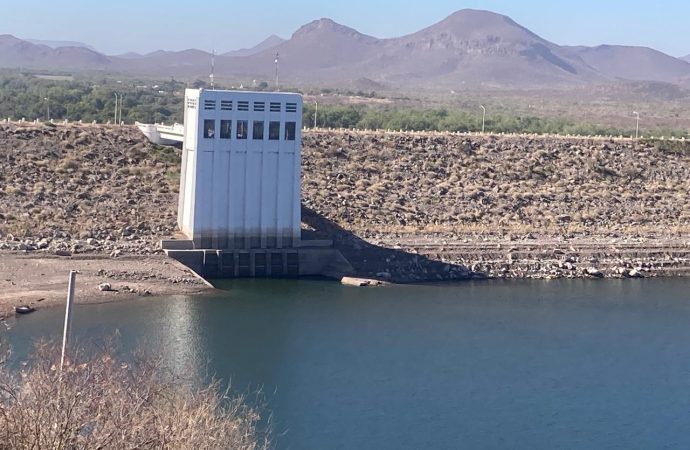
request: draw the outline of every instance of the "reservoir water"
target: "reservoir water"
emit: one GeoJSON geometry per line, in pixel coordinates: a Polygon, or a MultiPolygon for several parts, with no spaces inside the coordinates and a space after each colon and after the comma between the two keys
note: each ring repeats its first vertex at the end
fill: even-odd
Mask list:
{"type": "MultiPolygon", "coordinates": [[[[690,449],[690,280],[648,280],[610,281],[486,282],[359,289],[319,280],[239,280],[222,285],[226,290],[198,298],[172,297],[76,307],[74,331],[79,337],[99,338],[119,331],[123,346],[150,344],[158,346],[171,366],[193,367],[200,378],[213,373],[241,391],[261,388],[273,419],[274,441],[280,449],[690,449]]],[[[60,336],[63,314],[62,308],[41,310],[27,317],[18,317],[8,334],[17,358],[24,357],[37,336],[60,336]]]]}

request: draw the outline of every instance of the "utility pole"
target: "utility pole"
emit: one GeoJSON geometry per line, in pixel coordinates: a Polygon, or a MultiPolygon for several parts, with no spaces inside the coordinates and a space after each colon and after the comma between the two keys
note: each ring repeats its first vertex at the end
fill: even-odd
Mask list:
{"type": "Polygon", "coordinates": [[[276,91],[278,90],[279,74],[278,69],[279,71],[279,54],[280,53],[276,52],[274,63],[275,63],[275,87],[276,91]]]}
{"type": "Polygon", "coordinates": [[[316,101],[314,101],[315,105],[314,122],[314,127],[316,130],[317,126],[317,122],[318,108],[318,102],[316,101]]]}
{"type": "Polygon", "coordinates": [[[124,94],[119,94],[119,97],[118,97],[118,93],[114,93],[115,99],[114,125],[117,125],[121,123],[122,117],[122,111],[124,94]],[[119,110],[118,107],[118,98],[119,98],[119,110]]]}
{"type": "Polygon", "coordinates": [[[115,108],[113,124],[116,125],[117,125],[118,113],[118,94],[116,93],[114,93],[115,99],[115,108]]]}
{"type": "Polygon", "coordinates": [[[635,111],[634,110],[633,114],[636,115],[636,128],[635,139],[638,139],[639,135],[639,126],[640,116],[639,112],[635,111]]]}
{"type": "Polygon", "coordinates": [[[212,50],[211,67],[211,72],[210,76],[211,82],[211,89],[213,90],[215,86],[214,79],[215,81],[215,49],[212,50]]]}
{"type": "Polygon", "coordinates": [[[123,102],[124,94],[120,94],[120,104],[119,119],[118,124],[119,126],[122,122],[122,116],[123,102]]]}
{"type": "Polygon", "coordinates": [[[480,105],[481,109],[483,110],[482,121],[482,128],[481,133],[484,134],[485,130],[485,124],[486,108],[482,105],[480,105]]]}
{"type": "Polygon", "coordinates": [[[50,121],[50,106],[49,99],[50,98],[46,97],[43,99],[46,101],[47,113],[47,121],[50,121]]]}

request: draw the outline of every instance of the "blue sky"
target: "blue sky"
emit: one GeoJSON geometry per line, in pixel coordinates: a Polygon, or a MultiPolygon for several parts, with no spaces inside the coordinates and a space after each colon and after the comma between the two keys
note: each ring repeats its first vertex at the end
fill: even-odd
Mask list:
{"type": "Polygon", "coordinates": [[[392,37],[411,33],[440,20],[457,10],[464,8],[485,9],[505,14],[545,38],[559,44],[597,45],[601,43],[649,46],[679,57],[690,53],[690,0],[662,0],[654,2],[638,0],[571,0],[566,2],[541,0],[481,0],[469,1],[429,0],[410,2],[371,0],[340,0],[328,1],[306,0],[256,1],[219,0],[197,1],[152,0],[148,1],[120,0],[113,1],[69,0],[50,2],[43,0],[23,0],[10,7],[4,6],[0,15],[0,34],[7,33],[23,38],[83,41],[110,55],[127,51],[149,52],[158,49],[175,50],[194,48],[223,51],[252,46],[273,33],[287,39],[299,26],[324,16],[376,37],[392,37]]]}

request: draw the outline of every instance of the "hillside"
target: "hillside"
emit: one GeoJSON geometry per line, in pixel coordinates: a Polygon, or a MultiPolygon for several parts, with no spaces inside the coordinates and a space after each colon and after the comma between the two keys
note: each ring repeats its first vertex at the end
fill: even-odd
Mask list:
{"type": "MultiPolygon", "coordinates": [[[[621,80],[640,80],[677,83],[690,77],[690,63],[647,48],[603,45],[598,47],[576,47],[560,46],[541,37],[505,16],[487,11],[463,9],[422,30],[405,36],[385,39],[367,35],[327,18],[316,20],[301,27],[286,41],[273,35],[253,48],[234,51],[216,56],[216,78],[239,82],[258,80],[272,82],[275,76],[275,54],[279,53],[279,81],[280,85],[341,87],[374,86],[387,89],[428,89],[442,91],[476,88],[521,89],[575,87],[621,80]]],[[[84,48],[37,45],[5,35],[0,37],[0,67],[72,70],[102,70],[133,75],[198,78],[206,81],[210,70],[211,52],[194,49],[179,51],[158,51],[143,55],[129,52],[119,56],[105,56],[84,48]]]]}
{"type": "Polygon", "coordinates": [[[649,80],[671,82],[690,75],[690,63],[670,56],[650,48],[627,46],[602,45],[597,47],[577,47],[573,48],[586,63],[601,73],[613,78],[638,81],[645,81],[649,80]]]}
{"type": "Polygon", "coordinates": [[[265,50],[273,48],[279,45],[285,41],[285,40],[275,35],[272,35],[267,38],[258,44],[253,47],[229,51],[222,55],[228,57],[246,56],[250,56],[261,52],[265,50]]]}
{"type": "MultiPolygon", "coordinates": [[[[475,139],[443,133],[412,134],[306,132],[304,139],[303,162],[303,204],[339,225],[356,233],[439,231],[451,233],[476,232],[527,232],[560,233],[564,229],[602,235],[667,229],[690,234],[690,152],[667,152],[643,143],[487,136],[475,139]]],[[[0,125],[0,149],[5,157],[0,160],[0,233],[21,235],[90,232],[98,239],[105,239],[112,228],[133,227],[142,239],[146,236],[166,237],[174,231],[175,222],[178,158],[172,149],[149,144],[135,127],[55,127],[0,125]]]]}
{"type": "Polygon", "coordinates": [[[577,84],[606,79],[586,66],[580,58],[535,35],[504,16],[483,11],[462,10],[440,22],[415,34],[393,39],[377,39],[326,19],[315,21],[300,28],[290,40],[270,50],[245,59],[221,62],[220,68],[240,76],[244,73],[263,74],[272,71],[275,52],[280,54],[280,73],[287,79],[305,83],[323,83],[327,80],[348,83],[364,78],[387,85],[459,88],[472,86],[499,87],[528,87],[577,84]]]}
{"type": "Polygon", "coordinates": [[[33,44],[47,46],[51,48],[68,47],[77,47],[86,48],[93,51],[98,51],[93,47],[88,45],[82,42],[74,41],[47,40],[36,39],[24,39],[33,44]]]}
{"type": "Polygon", "coordinates": [[[10,35],[0,35],[0,67],[18,67],[42,69],[46,68],[57,69],[78,70],[107,69],[111,67],[112,61],[106,56],[84,47],[64,47],[52,48],[45,45],[37,45],[14,37],[10,35]]]}
{"type": "Polygon", "coordinates": [[[451,87],[474,86],[478,85],[504,87],[508,86],[527,87],[586,83],[605,79],[585,65],[578,56],[538,36],[505,16],[484,11],[462,10],[434,25],[411,35],[382,41],[382,49],[375,59],[367,62],[368,72],[373,73],[381,69],[388,79],[407,84],[422,81],[451,87]]]}
{"type": "Polygon", "coordinates": [[[240,77],[248,73],[254,78],[272,80],[275,67],[274,62],[276,53],[279,53],[279,74],[283,82],[308,83],[324,83],[331,82],[342,83],[359,76],[358,65],[362,60],[372,57],[377,50],[379,40],[373,37],[362,34],[353,29],[341,25],[329,19],[319,19],[303,26],[294,33],[290,39],[275,47],[245,58],[230,58],[217,60],[218,73],[226,73],[240,77]]]}

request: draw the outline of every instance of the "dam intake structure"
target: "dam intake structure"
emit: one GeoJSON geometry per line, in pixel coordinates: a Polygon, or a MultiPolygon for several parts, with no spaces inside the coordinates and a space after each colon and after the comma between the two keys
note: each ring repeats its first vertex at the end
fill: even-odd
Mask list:
{"type": "Polygon", "coordinates": [[[350,265],[328,240],[302,240],[301,230],[300,167],[301,162],[302,98],[300,94],[187,89],[185,93],[184,127],[177,224],[185,239],[162,241],[162,247],[169,256],[185,264],[202,276],[212,278],[275,276],[328,275],[338,277],[351,271],[350,265]]]}

